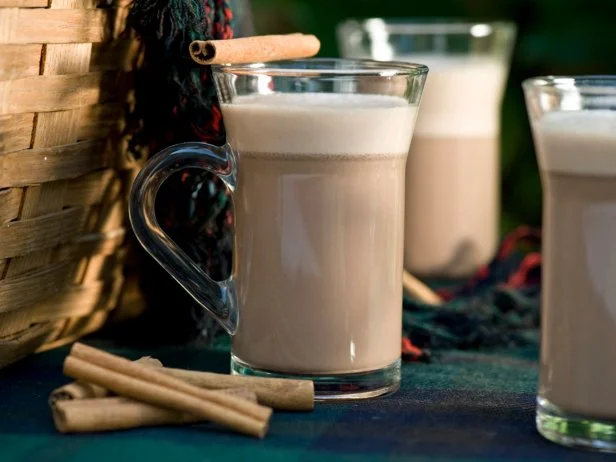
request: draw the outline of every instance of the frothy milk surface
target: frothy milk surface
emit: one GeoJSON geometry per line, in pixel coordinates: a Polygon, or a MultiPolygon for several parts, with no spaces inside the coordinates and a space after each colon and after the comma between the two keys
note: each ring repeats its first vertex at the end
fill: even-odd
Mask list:
{"type": "Polygon", "coordinates": [[[241,321],[231,349],[235,358],[255,368],[286,373],[317,374],[349,373],[376,370],[390,365],[400,358],[402,294],[402,268],[404,213],[404,171],[416,110],[403,99],[384,96],[304,93],[243,96],[221,107],[229,141],[238,154],[238,176],[235,200],[236,228],[235,256],[241,321]]]}
{"type": "Polygon", "coordinates": [[[547,113],[539,120],[534,123],[535,136],[538,144],[539,164],[541,169],[558,172],[606,176],[616,176],[616,111],[604,110],[583,110],[581,111],[562,111],[547,113]]]}
{"type": "Polygon", "coordinates": [[[270,94],[241,96],[234,98],[233,103],[221,105],[229,143],[238,151],[265,153],[350,155],[391,154],[406,154],[410,143],[417,110],[402,98],[382,95],[327,93],[276,93],[270,94]]]}
{"type": "Polygon", "coordinates": [[[506,63],[499,59],[487,57],[418,55],[397,56],[396,59],[421,63],[429,66],[429,74],[427,79],[421,104],[421,111],[415,131],[415,136],[446,137],[474,137],[497,136],[499,132],[499,112],[507,70],[506,63]]]}
{"type": "Polygon", "coordinates": [[[616,401],[613,396],[616,385],[616,372],[612,366],[616,351],[616,228],[616,112],[598,110],[547,113],[533,125],[542,177],[544,199],[542,317],[542,333],[540,395],[566,412],[601,419],[616,419],[616,401]]]}

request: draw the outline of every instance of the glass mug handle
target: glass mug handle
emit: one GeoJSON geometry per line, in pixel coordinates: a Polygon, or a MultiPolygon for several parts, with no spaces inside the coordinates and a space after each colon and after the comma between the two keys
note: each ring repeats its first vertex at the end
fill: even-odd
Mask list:
{"type": "Polygon", "coordinates": [[[232,335],[236,332],[239,317],[236,290],[233,276],[223,281],[217,282],[210,278],[162,229],[158,223],[155,213],[155,202],[159,188],[173,173],[190,168],[202,169],[215,174],[233,193],[236,183],[236,160],[234,154],[229,144],[219,147],[204,143],[192,142],[179,144],[164,149],[147,162],[134,181],[130,195],[129,210],[129,219],[138,240],[146,250],[193,298],[201,306],[208,312],[232,335]]]}

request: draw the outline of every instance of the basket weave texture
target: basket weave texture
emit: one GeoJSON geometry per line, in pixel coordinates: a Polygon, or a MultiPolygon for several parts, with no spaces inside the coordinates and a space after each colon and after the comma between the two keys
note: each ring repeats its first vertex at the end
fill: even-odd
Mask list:
{"type": "Polygon", "coordinates": [[[127,291],[123,271],[126,253],[126,192],[139,166],[127,153],[126,140],[121,136],[126,112],[131,104],[131,80],[141,56],[138,41],[123,33],[128,3],[91,0],[0,0],[0,368],[35,351],[62,344],[99,328],[122,301],[130,303],[135,291],[127,291]]]}

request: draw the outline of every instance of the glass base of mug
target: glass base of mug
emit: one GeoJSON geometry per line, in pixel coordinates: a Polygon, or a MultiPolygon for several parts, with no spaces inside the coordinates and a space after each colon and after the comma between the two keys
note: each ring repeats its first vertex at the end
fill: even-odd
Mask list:
{"type": "Polygon", "coordinates": [[[570,414],[558,408],[544,398],[537,397],[536,425],[539,432],[542,436],[551,441],[569,447],[574,447],[612,453],[616,452],[616,421],[607,421],[595,420],[570,414]]]}
{"type": "Polygon", "coordinates": [[[293,374],[288,374],[265,370],[254,367],[242,361],[235,356],[231,354],[231,374],[236,375],[246,375],[263,377],[313,380],[315,389],[315,400],[319,401],[342,400],[350,400],[372,398],[392,393],[399,389],[401,376],[400,367],[401,362],[398,360],[382,369],[358,373],[327,375],[293,374]]]}

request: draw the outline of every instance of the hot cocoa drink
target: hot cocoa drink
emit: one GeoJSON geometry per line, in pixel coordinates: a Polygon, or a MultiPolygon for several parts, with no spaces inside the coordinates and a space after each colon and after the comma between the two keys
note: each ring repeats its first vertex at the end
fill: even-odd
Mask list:
{"type": "Polygon", "coordinates": [[[233,355],[240,361],[264,370],[317,374],[347,373],[376,370],[394,363],[400,357],[402,293],[401,282],[404,229],[404,168],[416,112],[404,99],[385,96],[305,93],[241,96],[222,106],[229,141],[239,155],[236,205],[236,266],[238,294],[241,307],[239,328],[233,339],[233,355]]]}
{"type": "Polygon", "coordinates": [[[492,258],[497,246],[500,205],[499,123],[499,109],[507,70],[506,63],[499,57],[413,55],[396,58],[425,63],[431,70],[426,86],[407,164],[406,186],[405,266],[409,271],[422,275],[442,275],[457,277],[468,275],[492,258]]]}
{"type": "Polygon", "coordinates": [[[546,113],[533,125],[544,192],[544,245],[543,249],[544,273],[542,299],[542,341],[540,389],[540,401],[545,406],[555,405],[560,411],[589,418],[616,420],[616,400],[613,393],[616,388],[616,375],[611,366],[616,354],[616,111],[595,110],[546,113]]]}
{"type": "Polygon", "coordinates": [[[418,107],[428,69],[423,65],[381,63],[367,60],[307,59],[217,66],[212,67],[228,140],[224,147],[192,142],[169,147],[152,158],[136,177],[131,195],[130,219],[138,239],[154,257],[233,338],[230,369],[233,374],[308,378],[313,382],[315,399],[363,399],[397,391],[400,383],[405,167],[418,107]],[[212,280],[158,225],[154,211],[156,193],[167,177],[188,167],[210,171],[229,187],[234,206],[234,260],[232,276],[222,281],[212,280]],[[365,89],[374,83],[377,89],[365,89]]]}
{"type": "MultiPolygon", "coordinates": [[[[380,18],[345,21],[338,26],[338,39],[343,56],[349,57],[424,64],[430,68],[406,169],[406,207],[404,265],[407,270],[418,276],[461,277],[469,276],[494,257],[499,237],[500,172],[499,155],[500,110],[511,48],[515,35],[515,26],[510,23],[467,23],[454,20],[443,22],[429,18],[413,20],[388,20],[380,18]]],[[[381,80],[377,83],[385,88],[393,83],[381,80]]]]}

